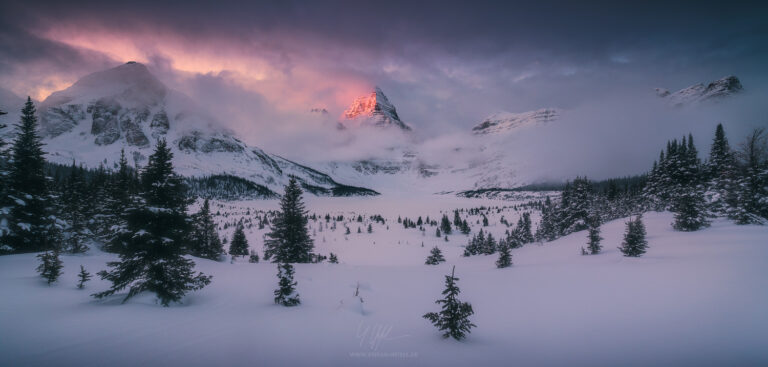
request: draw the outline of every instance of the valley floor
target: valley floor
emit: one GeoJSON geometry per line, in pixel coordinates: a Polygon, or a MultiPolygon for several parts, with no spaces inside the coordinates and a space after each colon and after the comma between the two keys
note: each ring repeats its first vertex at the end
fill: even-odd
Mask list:
{"type": "MultiPolygon", "coordinates": [[[[302,304],[293,308],[276,307],[272,301],[277,281],[274,263],[251,264],[242,258],[234,263],[196,259],[198,270],[215,276],[211,285],[188,296],[183,303],[164,309],[149,295],[141,295],[122,305],[120,297],[99,301],[88,295],[109,285],[96,278],[79,291],[75,286],[80,264],[94,274],[116,257],[93,249],[84,255],[63,255],[64,274],[58,283],[48,287],[35,272],[37,261],[34,254],[1,256],[0,266],[0,366],[209,366],[388,365],[563,366],[752,366],[768,364],[768,226],[739,226],[717,219],[710,228],[690,234],[672,231],[670,213],[649,213],[644,216],[650,248],[643,258],[624,258],[618,250],[625,225],[622,219],[603,225],[604,252],[594,256],[579,255],[587,237],[583,231],[547,244],[531,244],[513,251],[513,268],[495,269],[496,256],[460,257],[467,236],[451,235],[449,243],[435,237],[430,226],[424,236],[416,230],[374,228],[374,233],[344,235],[340,229],[316,234],[316,250],[321,253],[336,252],[342,264],[297,264],[295,273],[302,304]],[[436,329],[420,315],[439,309],[435,303],[454,264],[463,300],[473,303],[476,328],[463,342],[442,339],[436,329]],[[422,265],[431,247],[440,245],[448,262],[435,266],[422,265]],[[359,285],[362,305],[351,295],[359,285]]],[[[398,210],[383,213],[394,228],[398,210]]],[[[250,233],[249,241],[260,250],[259,233],[250,233]]],[[[503,234],[496,217],[490,229],[503,234]]],[[[365,210],[371,214],[386,208],[374,205],[365,210]]],[[[244,204],[276,207],[273,203],[244,204]]]]}

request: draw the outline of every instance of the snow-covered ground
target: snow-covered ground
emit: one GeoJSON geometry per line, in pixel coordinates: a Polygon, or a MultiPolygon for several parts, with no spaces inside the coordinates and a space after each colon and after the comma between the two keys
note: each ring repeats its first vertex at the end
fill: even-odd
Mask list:
{"type": "MultiPolygon", "coordinates": [[[[650,249],[642,259],[623,258],[618,250],[626,222],[620,219],[603,225],[604,253],[594,256],[581,256],[579,249],[585,245],[586,234],[582,231],[550,243],[532,244],[513,251],[513,268],[495,269],[496,256],[460,257],[468,237],[453,233],[447,242],[434,236],[434,227],[407,230],[397,223],[397,216],[441,218],[441,210],[452,218],[452,209],[485,206],[508,207],[490,212],[488,229],[498,238],[507,228],[498,222],[502,214],[513,224],[518,216],[511,203],[440,196],[429,198],[308,198],[307,207],[313,213],[343,214],[352,233],[347,236],[340,221],[335,231],[311,221],[319,254],[338,253],[341,264],[298,264],[295,273],[302,304],[291,309],[272,304],[277,281],[274,263],[252,264],[241,258],[234,263],[196,259],[198,270],[215,276],[211,285],[186,297],[183,304],[162,308],[151,295],[141,295],[122,305],[119,298],[97,301],[88,295],[107,288],[107,283],[95,278],[79,291],[75,283],[81,263],[93,274],[116,256],[93,249],[83,256],[62,255],[65,274],[50,287],[35,273],[35,254],[0,256],[0,366],[170,366],[420,365],[593,366],[753,366],[768,364],[768,226],[738,226],[719,219],[710,228],[689,234],[672,231],[670,213],[649,213],[644,216],[650,249]],[[465,341],[444,340],[422,314],[439,309],[435,303],[454,264],[463,300],[473,304],[475,328],[465,341]],[[435,266],[423,265],[431,247],[440,246],[448,262],[435,266]],[[382,214],[390,225],[373,224],[373,234],[366,233],[369,214],[382,214]],[[347,222],[352,213],[367,216],[358,235],[356,221],[347,222]],[[358,286],[363,303],[352,296],[358,286]]],[[[278,208],[275,200],[212,204],[219,222],[233,221],[243,212],[278,208]]],[[[251,246],[261,254],[262,232],[255,226],[246,231],[251,246]]],[[[481,226],[475,216],[469,218],[475,233],[481,226]]],[[[221,232],[231,237],[232,227],[221,232]]]]}

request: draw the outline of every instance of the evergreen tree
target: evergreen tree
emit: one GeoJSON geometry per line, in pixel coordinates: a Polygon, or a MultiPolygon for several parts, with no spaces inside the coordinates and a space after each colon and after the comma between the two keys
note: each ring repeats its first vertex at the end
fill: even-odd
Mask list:
{"type": "Polygon", "coordinates": [[[472,327],[477,327],[469,320],[469,316],[474,314],[471,304],[465,302],[461,302],[458,298],[460,291],[456,283],[460,278],[454,277],[455,265],[450,276],[445,276],[446,289],[441,293],[446,297],[435,302],[442,305],[439,313],[432,312],[428,313],[422,316],[434,324],[443,334],[444,338],[452,337],[456,340],[461,340],[470,332],[472,327]]]}
{"type": "Polygon", "coordinates": [[[79,279],[77,287],[80,289],[84,289],[84,284],[90,280],[91,278],[91,274],[85,270],[84,266],[80,264],[80,271],[78,275],[79,279]]]}
{"type": "Polygon", "coordinates": [[[273,292],[275,296],[274,301],[277,304],[288,307],[300,304],[299,294],[295,292],[297,283],[293,280],[294,271],[293,266],[289,263],[278,263],[278,275],[279,281],[278,285],[280,287],[273,292]]]}
{"type": "Polygon", "coordinates": [[[695,231],[705,227],[709,226],[709,220],[707,220],[705,202],[703,196],[697,189],[691,187],[691,190],[683,192],[677,196],[673,210],[675,212],[674,219],[673,228],[682,231],[695,231]]]}
{"type": "Polygon", "coordinates": [[[224,253],[223,246],[219,237],[216,224],[213,220],[210,210],[209,200],[206,198],[200,211],[193,216],[193,233],[191,245],[191,254],[196,256],[213,260],[219,260],[224,253]]]}
{"type": "Polygon", "coordinates": [[[501,243],[499,246],[499,257],[496,263],[497,268],[504,268],[508,267],[512,265],[511,256],[512,258],[510,247],[505,241],[501,241],[501,243]]]}
{"type": "Polygon", "coordinates": [[[337,257],[336,254],[335,254],[331,252],[329,256],[329,263],[334,264],[338,264],[339,262],[337,257]]]}
{"type": "Polygon", "coordinates": [[[722,124],[718,124],[710,151],[710,155],[707,163],[706,172],[708,182],[709,190],[707,194],[711,210],[716,213],[721,214],[725,214],[729,213],[730,209],[736,206],[737,198],[737,187],[738,169],[734,153],[731,149],[725,134],[722,124]]]}
{"type": "Polygon", "coordinates": [[[62,273],[63,264],[59,257],[59,253],[56,249],[51,251],[47,251],[36,256],[41,262],[37,269],[38,273],[45,279],[49,285],[56,281],[62,273]]]}
{"type": "Polygon", "coordinates": [[[742,144],[738,153],[741,167],[741,173],[737,183],[738,187],[736,191],[736,205],[730,216],[740,224],[764,223],[768,217],[768,138],[764,129],[760,128],[753,131],[742,144]]]}
{"type": "Polygon", "coordinates": [[[88,189],[85,179],[85,170],[81,167],[77,167],[73,161],[70,170],[70,174],[65,184],[61,197],[61,206],[62,216],[68,224],[64,238],[66,251],[73,253],[81,253],[87,250],[84,241],[90,236],[90,232],[86,229],[86,217],[88,209],[88,189]]]}
{"type": "Polygon", "coordinates": [[[450,220],[448,219],[447,215],[443,215],[443,216],[441,220],[440,230],[441,230],[443,234],[447,235],[451,234],[452,229],[451,226],[450,220]]]}
{"type": "Polygon", "coordinates": [[[440,228],[437,228],[436,231],[436,237],[440,238],[442,236],[441,233],[440,228]]]}
{"type": "Polygon", "coordinates": [[[124,150],[121,150],[121,155],[118,165],[118,170],[107,178],[108,189],[104,192],[105,196],[103,213],[96,218],[96,222],[98,225],[97,233],[102,237],[107,244],[107,250],[113,252],[122,252],[122,242],[119,235],[127,230],[127,213],[126,208],[134,207],[136,202],[141,200],[136,195],[139,184],[134,170],[131,169],[126,158],[124,150]]]}
{"type": "Polygon", "coordinates": [[[234,257],[237,256],[248,256],[248,251],[249,245],[246,237],[244,231],[244,226],[241,220],[237,225],[236,229],[231,240],[229,250],[229,254],[234,257]]]}
{"type": "Polygon", "coordinates": [[[11,150],[12,159],[9,167],[8,182],[7,188],[12,205],[9,220],[10,234],[8,241],[15,252],[33,252],[53,248],[58,239],[51,207],[52,199],[49,193],[44,168],[45,162],[41,139],[37,132],[37,119],[33,102],[29,97],[23,108],[20,123],[16,125],[17,131],[11,150]]]}
{"type": "Polygon", "coordinates": [[[101,278],[112,282],[111,289],[93,295],[98,298],[106,297],[129,287],[129,293],[124,297],[123,302],[142,292],[147,291],[155,293],[163,306],[168,306],[170,302],[179,302],[187,292],[200,289],[210,283],[211,277],[201,273],[193,274],[194,262],[183,257],[189,226],[189,222],[186,210],[190,200],[186,196],[186,188],[180,176],[175,173],[171,161],[173,156],[164,139],[160,140],[141,175],[141,197],[135,206],[127,209],[125,230],[118,234],[122,250],[119,262],[109,262],[110,271],[98,272],[101,278]]]}
{"type": "Polygon", "coordinates": [[[436,265],[442,262],[445,262],[445,260],[440,249],[436,246],[435,247],[431,249],[430,254],[426,260],[425,263],[427,265],[436,265]]]}
{"type": "Polygon", "coordinates": [[[459,214],[459,210],[457,209],[455,210],[454,211],[454,216],[453,223],[454,227],[459,228],[461,227],[462,223],[462,221],[459,214]]]}
{"type": "Polygon", "coordinates": [[[600,224],[598,219],[592,219],[589,226],[588,231],[588,245],[589,253],[593,255],[600,253],[602,247],[600,243],[603,238],[600,235],[600,224]]]}
{"type": "Polygon", "coordinates": [[[646,251],[648,246],[646,238],[646,231],[640,215],[633,220],[630,220],[627,224],[623,242],[621,247],[619,247],[620,251],[624,254],[625,257],[641,257],[646,251]]]}
{"type": "Polygon", "coordinates": [[[470,233],[471,231],[471,229],[466,220],[466,219],[461,222],[461,224],[460,229],[461,233],[466,235],[470,233]]]}
{"type": "Polygon", "coordinates": [[[371,226],[370,222],[367,228],[367,233],[371,233],[373,232],[372,228],[372,224],[371,226]]]}
{"type": "Polygon", "coordinates": [[[314,246],[313,241],[309,235],[307,227],[307,216],[301,196],[302,191],[295,177],[291,177],[289,183],[285,189],[285,193],[281,199],[281,210],[273,221],[272,231],[267,234],[268,239],[264,243],[265,249],[264,254],[265,260],[274,257],[274,261],[280,263],[306,263],[311,261],[312,253],[314,246]]]}

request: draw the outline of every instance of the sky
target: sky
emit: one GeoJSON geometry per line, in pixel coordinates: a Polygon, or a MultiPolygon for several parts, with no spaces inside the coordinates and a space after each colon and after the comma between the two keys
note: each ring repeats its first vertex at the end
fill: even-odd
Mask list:
{"type": "Polygon", "coordinates": [[[332,117],[339,116],[355,97],[368,92],[375,84],[381,87],[420,140],[466,131],[490,114],[501,111],[522,112],[547,107],[575,110],[596,110],[596,103],[612,102],[612,109],[637,108],[637,100],[652,95],[653,87],[676,89],[736,74],[748,90],[763,96],[768,82],[765,66],[768,62],[768,3],[746,2],[670,1],[531,1],[527,2],[447,1],[224,1],[208,2],[135,0],[115,2],[76,1],[4,1],[0,6],[0,86],[41,100],[54,91],[63,89],[84,75],[134,60],[146,64],[164,83],[193,97],[250,142],[278,152],[291,139],[312,138],[321,127],[306,114],[310,108],[326,108],[332,117]]]}

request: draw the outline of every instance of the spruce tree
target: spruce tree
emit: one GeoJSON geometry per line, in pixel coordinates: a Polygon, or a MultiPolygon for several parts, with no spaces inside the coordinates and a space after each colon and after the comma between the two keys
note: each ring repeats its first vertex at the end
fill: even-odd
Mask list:
{"type": "Polygon", "coordinates": [[[85,179],[85,170],[81,167],[76,166],[74,160],[70,168],[70,174],[66,181],[61,197],[61,213],[68,225],[64,235],[65,250],[71,253],[81,253],[87,250],[84,241],[91,236],[86,226],[88,206],[88,190],[85,179]]]}
{"type": "Polygon", "coordinates": [[[336,254],[335,254],[331,252],[329,255],[329,263],[334,264],[338,264],[339,262],[336,254]]]}
{"type": "Polygon", "coordinates": [[[448,215],[443,215],[442,219],[441,220],[440,230],[441,230],[443,234],[447,235],[451,234],[452,229],[451,227],[451,223],[447,216],[448,215]]]}
{"type": "Polygon", "coordinates": [[[246,237],[244,231],[244,226],[241,220],[237,225],[230,244],[229,250],[229,254],[234,257],[237,256],[246,256],[249,254],[248,251],[249,245],[246,237]]]}
{"type": "Polygon", "coordinates": [[[209,200],[206,198],[200,211],[193,216],[193,232],[191,246],[191,254],[196,256],[213,260],[219,260],[224,253],[223,246],[219,237],[216,224],[213,220],[210,210],[209,200]]]}
{"type": "Polygon", "coordinates": [[[618,247],[625,257],[641,257],[646,251],[648,246],[646,238],[646,232],[645,227],[642,221],[641,216],[637,216],[634,220],[630,219],[630,221],[626,223],[626,229],[622,246],[618,247]]]}
{"type": "Polygon", "coordinates": [[[42,148],[43,144],[37,132],[38,125],[34,105],[29,97],[23,108],[20,123],[16,125],[17,131],[11,150],[11,160],[8,177],[8,194],[12,204],[9,220],[10,234],[8,241],[15,252],[33,252],[52,248],[57,241],[56,232],[53,221],[51,206],[52,199],[49,193],[44,170],[45,160],[42,148]]]}
{"type": "Polygon", "coordinates": [[[162,305],[167,307],[172,302],[179,302],[187,292],[200,289],[209,284],[212,277],[200,273],[194,274],[194,262],[183,257],[189,231],[189,221],[186,211],[190,200],[181,177],[174,172],[171,160],[173,156],[164,139],[160,140],[141,174],[141,189],[140,198],[133,207],[126,209],[126,228],[118,234],[121,245],[120,261],[107,263],[111,270],[98,272],[100,278],[111,281],[112,287],[108,290],[93,295],[98,298],[109,296],[129,287],[127,295],[123,298],[123,302],[140,293],[147,291],[155,293],[162,305]]]}
{"type": "Polygon", "coordinates": [[[440,249],[436,246],[430,250],[430,256],[428,256],[425,262],[426,265],[436,265],[442,262],[445,262],[445,258],[444,258],[440,249]]]}
{"type": "Polygon", "coordinates": [[[373,231],[372,226],[369,222],[369,224],[367,228],[367,233],[372,233],[373,231]]]}
{"type": "Polygon", "coordinates": [[[286,188],[280,204],[281,210],[273,221],[272,230],[267,236],[264,246],[264,259],[270,259],[274,257],[274,262],[283,263],[307,263],[311,261],[314,245],[307,228],[307,214],[301,197],[302,191],[296,178],[292,176],[286,188]]]}
{"type": "Polygon", "coordinates": [[[720,214],[728,214],[732,208],[736,206],[737,200],[737,187],[738,169],[734,153],[731,149],[722,124],[718,124],[715,133],[706,168],[706,173],[709,189],[707,193],[711,210],[715,213],[720,214]]]}
{"type": "Polygon", "coordinates": [[[508,267],[512,265],[511,256],[512,258],[510,247],[506,241],[501,241],[501,244],[499,246],[499,257],[496,263],[497,268],[504,268],[508,267]]]}
{"type": "Polygon", "coordinates": [[[753,130],[741,145],[738,154],[741,167],[741,171],[736,192],[736,204],[732,211],[730,217],[736,220],[738,224],[764,223],[768,218],[768,136],[763,128],[753,130]]]}
{"type": "Polygon", "coordinates": [[[462,302],[457,298],[460,292],[456,282],[460,279],[454,276],[455,267],[454,265],[451,275],[445,277],[446,289],[441,293],[446,297],[435,302],[442,305],[440,313],[431,312],[422,316],[434,324],[433,325],[443,332],[442,336],[445,338],[451,337],[458,341],[465,338],[467,334],[471,332],[471,328],[476,327],[468,318],[475,313],[470,303],[462,302]]]}
{"type": "Polygon", "coordinates": [[[77,286],[80,290],[84,288],[84,284],[90,280],[91,278],[91,274],[85,270],[84,266],[80,264],[80,271],[78,275],[79,280],[77,286]]]}
{"type": "Polygon", "coordinates": [[[63,264],[59,256],[58,250],[53,250],[51,251],[47,251],[38,255],[37,258],[40,259],[40,264],[37,268],[38,273],[45,279],[49,285],[56,281],[62,273],[63,264]]]}
{"type": "Polygon", "coordinates": [[[600,244],[601,240],[603,239],[600,235],[600,220],[599,216],[595,213],[589,216],[588,227],[588,249],[590,254],[594,255],[599,254],[602,248],[600,244]]]}
{"type": "Polygon", "coordinates": [[[275,296],[274,301],[277,304],[288,307],[300,304],[299,294],[295,292],[297,283],[293,279],[294,271],[293,266],[289,263],[278,263],[278,272],[277,277],[280,279],[278,284],[279,288],[274,291],[275,296]]]}

